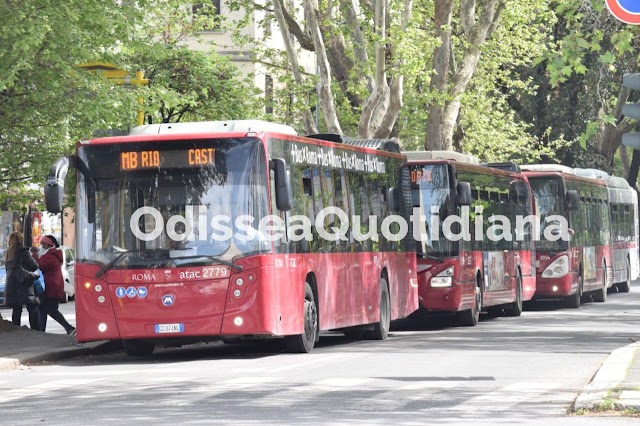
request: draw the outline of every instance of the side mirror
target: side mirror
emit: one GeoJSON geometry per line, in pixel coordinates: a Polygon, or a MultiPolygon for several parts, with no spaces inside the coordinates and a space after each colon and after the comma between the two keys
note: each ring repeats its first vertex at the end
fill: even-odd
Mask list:
{"type": "Polygon", "coordinates": [[[575,210],[578,208],[579,200],[579,196],[577,191],[575,190],[568,190],[566,193],[566,206],[568,210],[575,210]]]}
{"type": "Polygon", "coordinates": [[[48,212],[56,214],[61,213],[63,209],[63,201],[65,181],[69,168],[72,165],[73,157],[62,157],[52,165],[44,186],[45,204],[48,212]]]}
{"type": "Polygon", "coordinates": [[[456,202],[458,206],[467,206],[471,205],[471,187],[470,183],[466,182],[458,182],[456,187],[457,191],[457,195],[456,202]]]}
{"type": "Polygon", "coordinates": [[[279,158],[271,160],[271,168],[275,173],[276,207],[281,211],[288,211],[292,209],[293,201],[291,184],[289,174],[287,171],[286,163],[284,159],[279,158]]]}
{"type": "Polygon", "coordinates": [[[387,190],[387,202],[389,207],[389,211],[392,212],[397,212],[398,210],[397,193],[396,188],[392,187],[387,190]]]}

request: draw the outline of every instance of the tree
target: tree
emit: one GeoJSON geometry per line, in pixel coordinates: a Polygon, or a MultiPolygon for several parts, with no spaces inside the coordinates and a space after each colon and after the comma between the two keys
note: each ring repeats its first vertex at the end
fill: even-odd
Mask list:
{"type": "MultiPolygon", "coordinates": [[[[582,129],[579,139],[581,148],[576,159],[567,158],[567,162],[579,162],[584,166],[594,166],[608,170],[612,168],[616,151],[621,147],[621,136],[634,126],[635,122],[622,116],[622,109],[629,95],[628,89],[623,88],[621,84],[623,72],[636,72],[638,68],[637,50],[640,46],[637,37],[637,30],[616,20],[606,9],[604,2],[588,2],[579,0],[553,1],[559,20],[556,29],[557,37],[556,48],[552,50],[545,60],[547,77],[552,90],[561,96],[569,90],[573,92],[574,101],[571,106],[575,118],[566,120],[571,126],[575,120],[582,129]],[[587,156],[591,151],[596,155],[587,156]]],[[[622,158],[626,159],[626,150],[621,149],[622,158]]]]}
{"type": "Polygon", "coordinates": [[[76,141],[92,137],[96,131],[128,128],[134,124],[138,96],[151,97],[146,105],[158,107],[157,116],[172,120],[182,117],[206,119],[230,118],[255,113],[253,93],[229,62],[215,55],[186,51],[179,43],[215,23],[215,14],[206,8],[194,18],[189,0],[136,0],[124,2],[91,2],[71,0],[60,3],[44,0],[0,1],[0,13],[4,20],[0,28],[0,134],[0,187],[5,198],[1,199],[8,207],[23,206],[25,197],[33,201],[32,184],[41,184],[54,158],[72,152],[76,141]],[[133,74],[137,67],[154,71],[157,82],[152,89],[115,86],[99,76],[88,73],[76,65],[96,61],[111,62],[128,68],[133,74]],[[171,67],[170,71],[158,67],[171,67]]]}
{"type": "Polygon", "coordinates": [[[481,57],[482,47],[493,34],[498,26],[501,14],[505,6],[505,0],[459,0],[459,21],[463,31],[461,35],[465,44],[458,68],[455,64],[456,59],[453,50],[452,32],[454,31],[453,16],[455,2],[451,0],[435,0],[434,26],[441,41],[440,45],[436,50],[433,61],[433,75],[430,85],[431,91],[437,91],[444,98],[433,101],[429,107],[425,144],[425,148],[436,150],[449,149],[453,148],[453,138],[460,109],[462,96],[470,83],[481,57]]]}
{"type": "MultiPolygon", "coordinates": [[[[282,31],[293,35],[301,48],[315,52],[318,60],[317,90],[319,107],[324,119],[326,129],[330,132],[341,133],[345,130],[343,123],[349,123],[347,129],[351,130],[351,123],[357,123],[355,130],[360,137],[367,138],[373,137],[388,138],[392,133],[402,106],[404,81],[401,69],[405,58],[402,52],[397,49],[410,25],[413,0],[396,1],[376,0],[372,3],[374,12],[371,16],[363,4],[358,4],[353,0],[341,0],[334,3],[318,2],[314,0],[303,0],[305,30],[295,18],[296,11],[286,7],[280,0],[276,0],[273,11],[250,1],[237,3],[236,7],[252,11],[259,9],[274,13],[282,31]],[[333,93],[337,87],[340,93],[333,93]]],[[[296,62],[297,50],[292,46],[287,46],[287,68],[292,67],[297,84],[303,83],[296,62]]],[[[263,49],[273,64],[275,56],[273,51],[263,49]]],[[[312,108],[307,101],[306,110],[312,108]]]]}

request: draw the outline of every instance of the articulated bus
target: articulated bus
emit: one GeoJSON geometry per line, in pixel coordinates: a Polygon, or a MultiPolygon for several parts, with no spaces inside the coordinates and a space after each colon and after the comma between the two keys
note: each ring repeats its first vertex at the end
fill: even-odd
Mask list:
{"type": "Polygon", "coordinates": [[[128,136],[100,138],[77,144],[76,155],[56,161],[45,184],[45,197],[49,212],[61,211],[65,177],[70,166],[76,169],[76,297],[77,337],[80,342],[121,339],[129,355],[150,354],[157,343],[177,344],[216,339],[283,337],[289,351],[310,352],[322,330],[339,330],[375,339],[386,339],[392,319],[406,317],[418,308],[415,252],[410,239],[401,237],[397,224],[387,225],[399,238],[357,239],[354,226],[362,233],[380,230],[383,219],[400,215],[407,220],[411,210],[408,174],[401,167],[405,160],[396,142],[385,140],[352,140],[335,135],[297,136],[293,127],[246,119],[242,121],[163,124],[135,127],[128,136]],[[356,214],[363,218],[354,224],[356,214]]]}
{"type": "Polygon", "coordinates": [[[567,238],[558,238],[559,235],[541,233],[540,238],[536,243],[537,289],[534,299],[564,298],[569,307],[577,308],[591,296],[595,302],[605,302],[607,295],[607,290],[614,282],[607,277],[612,277],[613,265],[608,195],[604,180],[578,176],[574,169],[559,165],[527,165],[521,167],[528,179],[535,196],[543,224],[550,222],[559,224],[562,217],[567,227],[567,238]]]}
{"type": "Polygon", "coordinates": [[[626,179],[610,175],[603,171],[592,169],[585,169],[575,168],[575,173],[580,176],[604,179],[606,185],[609,210],[613,261],[613,276],[609,276],[609,282],[614,284],[620,292],[630,292],[631,281],[637,279],[640,272],[638,249],[638,199],[636,191],[629,185],[626,179]]]}
{"type": "MultiPolygon", "coordinates": [[[[536,290],[535,273],[532,263],[535,256],[533,241],[533,221],[524,221],[528,217],[533,220],[533,197],[526,179],[522,174],[481,166],[475,157],[446,151],[429,151],[425,152],[407,152],[414,210],[419,209],[421,220],[425,222],[426,237],[417,243],[418,283],[421,306],[427,310],[456,313],[461,324],[471,326],[478,324],[480,310],[485,310],[491,315],[505,314],[519,317],[522,311],[522,303],[532,298],[536,290]],[[455,215],[466,221],[464,210],[469,212],[469,236],[458,240],[446,238],[447,219],[455,215]],[[506,227],[499,230],[493,227],[498,214],[510,221],[506,227]],[[522,232],[516,235],[517,215],[523,218],[522,232]]],[[[464,226],[454,224],[452,231],[458,234],[464,233],[464,226]]]]}

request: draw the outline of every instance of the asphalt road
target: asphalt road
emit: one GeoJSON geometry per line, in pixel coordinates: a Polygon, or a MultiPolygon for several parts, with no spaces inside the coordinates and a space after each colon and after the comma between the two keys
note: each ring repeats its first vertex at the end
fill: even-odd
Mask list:
{"type": "Polygon", "coordinates": [[[73,360],[56,365],[32,367],[0,374],[0,424],[155,424],[365,424],[369,425],[480,424],[638,424],[640,419],[567,416],[567,412],[578,393],[588,383],[610,351],[640,339],[640,288],[640,284],[629,294],[610,294],[606,304],[591,303],[577,310],[565,309],[554,303],[536,304],[518,318],[484,318],[476,328],[455,327],[446,319],[408,320],[394,324],[392,336],[385,342],[351,341],[338,334],[324,335],[314,353],[306,355],[285,354],[278,343],[222,344],[195,345],[158,351],[150,359],[131,359],[122,353],[73,360]]]}

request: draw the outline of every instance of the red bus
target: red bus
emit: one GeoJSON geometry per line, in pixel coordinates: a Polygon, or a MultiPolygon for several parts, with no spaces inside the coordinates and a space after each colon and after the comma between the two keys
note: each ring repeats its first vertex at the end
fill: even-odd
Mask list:
{"type": "Polygon", "coordinates": [[[128,353],[139,355],[151,353],[155,345],[168,340],[175,343],[238,337],[284,337],[289,351],[310,352],[322,330],[362,331],[375,340],[387,338],[391,320],[407,316],[418,308],[415,254],[409,238],[356,241],[351,217],[361,215],[360,230],[381,226],[369,221],[370,214],[382,219],[395,214],[407,218],[410,212],[408,175],[400,169],[405,160],[395,142],[383,140],[352,140],[332,135],[299,137],[291,127],[259,121],[232,121],[149,125],[136,128],[127,136],[100,138],[77,144],[76,155],[54,163],[44,189],[49,212],[60,212],[68,167],[76,168],[76,297],[77,337],[80,342],[121,339],[128,353]],[[348,225],[335,241],[319,237],[348,225]],[[333,212],[320,217],[326,207],[342,208],[345,217],[333,212]],[[269,217],[267,228],[256,224],[269,217]]]}
{"type": "Polygon", "coordinates": [[[539,211],[542,225],[563,219],[568,227],[568,238],[564,239],[542,232],[536,246],[537,284],[536,299],[564,298],[569,307],[576,308],[591,297],[597,302],[605,302],[607,295],[607,290],[612,284],[612,257],[610,223],[607,189],[603,180],[577,176],[574,169],[559,165],[528,165],[522,167],[534,193],[539,211]]]}
{"type": "MultiPolygon", "coordinates": [[[[475,157],[445,151],[407,152],[412,188],[413,205],[425,219],[428,238],[417,244],[419,294],[421,306],[427,310],[456,313],[461,324],[471,326],[478,324],[480,311],[485,310],[492,316],[503,314],[518,316],[522,313],[522,303],[532,298],[535,292],[535,271],[532,265],[534,256],[532,195],[526,179],[522,174],[479,165],[475,157]],[[455,215],[464,219],[464,208],[469,210],[470,235],[457,241],[445,237],[446,219],[455,215]],[[491,235],[496,230],[492,227],[498,214],[508,220],[508,228],[491,235]],[[516,235],[517,216],[523,218],[522,232],[516,235]],[[438,225],[431,223],[434,215],[439,217],[438,225]],[[437,240],[432,237],[436,231],[440,235],[437,240]],[[528,216],[532,221],[524,222],[528,216]]],[[[460,224],[455,234],[464,230],[460,224]]]]}
{"type": "Polygon", "coordinates": [[[603,179],[607,189],[611,234],[613,265],[613,276],[609,278],[609,282],[614,284],[620,292],[629,292],[632,280],[637,279],[640,272],[638,252],[638,200],[637,193],[628,183],[626,179],[610,175],[603,171],[595,169],[585,169],[575,168],[575,173],[580,176],[603,179]]]}

